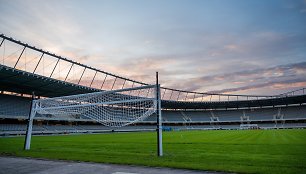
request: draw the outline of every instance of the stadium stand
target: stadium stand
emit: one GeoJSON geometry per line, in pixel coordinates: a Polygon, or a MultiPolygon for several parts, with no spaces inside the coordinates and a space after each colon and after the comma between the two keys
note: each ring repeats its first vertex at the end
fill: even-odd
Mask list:
{"type": "MultiPolygon", "coordinates": [[[[210,110],[163,110],[163,122],[164,126],[172,130],[194,130],[198,129],[202,130],[213,129],[241,129],[241,125],[254,124],[258,125],[258,128],[265,129],[306,128],[306,105],[294,105],[288,106],[284,106],[274,107],[264,107],[227,109],[219,110],[214,109],[210,110]]],[[[96,123],[84,117],[76,118],[37,117],[33,130],[33,134],[75,133],[95,133],[109,131],[130,131],[151,130],[155,130],[154,123],[157,121],[155,115],[152,115],[138,125],[132,125],[118,129],[112,129],[96,123]]],[[[1,135],[15,135],[24,134],[26,130],[26,122],[29,112],[31,98],[13,93],[2,93],[0,96],[0,116],[1,120],[0,125],[0,129],[1,135]]]]}
{"type": "Polygon", "coordinates": [[[0,94],[0,113],[1,117],[12,117],[10,118],[19,117],[23,117],[29,114],[30,102],[31,101],[29,98],[19,97],[17,96],[0,94]]]}
{"type": "Polygon", "coordinates": [[[192,122],[210,122],[211,120],[210,118],[211,116],[209,112],[193,111],[181,111],[183,112],[187,115],[188,115],[192,122]]]}
{"type": "MultiPolygon", "coordinates": [[[[258,125],[258,128],[266,129],[285,128],[302,128],[306,127],[306,105],[296,105],[292,106],[273,107],[265,108],[258,108],[223,110],[163,110],[163,123],[165,127],[171,128],[171,130],[221,129],[241,129],[241,124],[254,124],[258,125]]],[[[154,124],[156,120],[155,115],[153,115],[137,125],[132,125],[115,130],[105,126],[96,123],[86,118],[81,118],[66,120],[62,118],[56,118],[52,117],[48,118],[44,118],[36,117],[36,121],[33,129],[35,134],[66,133],[91,133],[109,131],[155,130],[156,126],[154,124]]],[[[0,129],[1,135],[13,135],[24,134],[26,130],[26,120],[29,114],[30,98],[15,95],[1,94],[0,96],[1,120],[0,129]]]]}

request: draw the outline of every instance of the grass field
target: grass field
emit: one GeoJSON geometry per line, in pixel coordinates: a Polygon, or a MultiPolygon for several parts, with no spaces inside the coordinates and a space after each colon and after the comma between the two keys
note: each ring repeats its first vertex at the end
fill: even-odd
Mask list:
{"type": "Polygon", "coordinates": [[[191,131],[169,132],[164,132],[164,157],[160,158],[156,157],[156,133],[151,132],[135,133],[120,133],[98,134],[72,135],[50,136],[34,136],[32,139],[31,151],[23,151],[23,145],[24,137],[0,138],[0,153],[3,155],[9,155],[35,157],[55,159],[100,162],[111,163],[169,167],[202,170],[211,170],[232,172],[245,173],[306,173],[306,130],[255,130],[233,131],[224,131],[191,131]]]}

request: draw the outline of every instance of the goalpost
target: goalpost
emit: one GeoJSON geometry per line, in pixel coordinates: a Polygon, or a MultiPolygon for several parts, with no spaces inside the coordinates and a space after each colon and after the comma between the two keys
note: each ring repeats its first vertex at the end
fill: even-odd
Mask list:
{"type": "Polygon", "coordinates": [[[160,86],[158,82],[158,73],[156,73],[156,85],[150,85],[132,88],[97,92],[59,97],[32,100],[27,129],[24,147],[25,151],[30,149],[33,122],[34,116],[46,116],[44,115],[59,117],[73,117],[77,116],[83,118],[88,118],[98,122],[106,126],[119,128],[125,126],[144,120],[154,113],[157,115],[157,146],[158,156],[163,156],[162,145],[162,134],[161,111],[160,86]]]}

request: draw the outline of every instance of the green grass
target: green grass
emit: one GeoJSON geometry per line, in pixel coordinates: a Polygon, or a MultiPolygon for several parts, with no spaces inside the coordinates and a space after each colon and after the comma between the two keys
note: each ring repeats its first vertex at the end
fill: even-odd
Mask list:
{"type": "Polygon", "coordinates": [[[50,136],[36,136],[32,137],[32,145],[30,151],[24,151],[23,148],[24,137],[0,138],[0,154],[5,155],[9,155],[70,160],[99,162],[153,166],[158,166],[204,170],[211,170],[232,172],[245,173],[306,173],[306,130],[246,130],[242,131],[192,131],[170,132],[164,132],[164,157],[156,158],[156,133],[151,132],[137,133],[120,133],[98,134],[74,135],[50,136]]]}

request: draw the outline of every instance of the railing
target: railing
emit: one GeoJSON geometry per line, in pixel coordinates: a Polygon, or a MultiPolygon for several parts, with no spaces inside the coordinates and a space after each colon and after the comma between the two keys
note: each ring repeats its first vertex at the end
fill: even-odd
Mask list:
{"type": "MultiPolygon", "coordinates": [[[[2,34],[0,34],[0,53],[1,64],[17,69],[63,81],[101,90],[111,90],[135,87],[143,86],[149,84],[134,80],[120,76],[104,71],[83,64],[43,50],[6,36],[2,34]]],[[[305,95],[305,88],[273,96],[259,95],[246,95],[224,94],[195,92],[162,87],[161,88],[161,96],[162,100],[194,102],[232,101],[251,100],[255,100],[275,98],[297,95],[305,95]]]]}
{"type": "Polygon", "coordinates": [[[303,88],[299,89],[291,91],[277,95],[277,97],[286,97],[300,95],[305,95],[306,94],[305,91],[306,93],[306,88],[303,88]]]}

